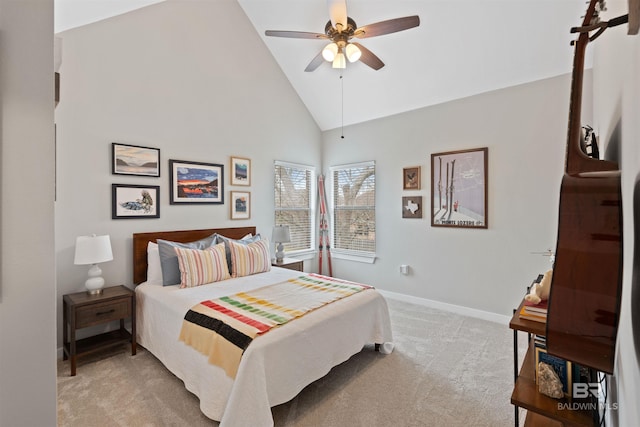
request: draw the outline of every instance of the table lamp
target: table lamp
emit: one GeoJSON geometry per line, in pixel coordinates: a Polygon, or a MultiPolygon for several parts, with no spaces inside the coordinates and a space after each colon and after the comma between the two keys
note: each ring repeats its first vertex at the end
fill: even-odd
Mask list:
{"type": "Polygon", "coordinates": [[[76,240],[74,265],[91,265],[88,274],[89,278],[85,281],[85,286],[88,294],[97,295],[102,293],[105,281],[101,276],[102,271],[97,264],[113,260],[113,258],[109,235],[97,236],[94,234],[90,236],[79,236],[76,240]]]}
{"type": "Polygon", "coordinates": [[[276,263],[282,263],[284,256],[283,247],[283,243],[287,243],[291,241],[290,231],[288,225],[278,225],[273,228],[272,239],[276,245],[277,252],[276,253],[276,263]]]}

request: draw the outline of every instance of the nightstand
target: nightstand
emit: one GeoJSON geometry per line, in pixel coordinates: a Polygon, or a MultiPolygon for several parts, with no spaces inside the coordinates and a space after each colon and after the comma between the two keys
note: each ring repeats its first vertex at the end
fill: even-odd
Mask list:
{"type": "Polygon", "coordinates": [[[272,260],[272,266],[276,266],[279,267],[298,271],[302,272],[303,270],[303,260],[300,260],[292,258],[284,258],[282,262],[281,263],[277,263],[275,259],[272,260]]]}
{"type": "Polygon", "coordinates": [[[104,288],[101,295],[91,295],[84,291],[63,296],[63,360],[70,359],[71,376],[75,376],[77,357],[83,355],[91,353],[126,342],[130,342],[132,355],[136,355],[136,344],[135,293],[123,285],[104,288]],[[76,330],[110,322],[120,320],[120,329],[78,340],[76,340],[76,330]],[[131,334],[124,328],[125,318],[131,318],[131,334]]]}

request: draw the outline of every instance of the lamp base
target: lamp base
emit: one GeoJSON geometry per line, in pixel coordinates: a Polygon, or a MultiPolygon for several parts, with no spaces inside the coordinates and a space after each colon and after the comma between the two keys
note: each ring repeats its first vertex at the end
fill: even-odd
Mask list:
{"type": "Polygon", "coordinates": [[[98,295],[102,294],[105,281],[101,276],[102,272],[98,265],[93,264],[88,273],[89,278],[85,281],[85,286],[89,295],[98,295]]]}

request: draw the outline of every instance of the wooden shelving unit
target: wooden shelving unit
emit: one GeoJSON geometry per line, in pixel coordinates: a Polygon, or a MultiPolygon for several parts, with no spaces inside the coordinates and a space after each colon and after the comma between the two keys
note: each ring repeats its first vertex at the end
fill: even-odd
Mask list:
{"type": "Polygon", "coordinates": [[[515,383],[510,402],[516,407],[516,427],[518,426],[517,408],[521,407],[528,410],[524,426],[586,426],[595,427],[597,423],[597,403],[587,399],[573,399],[567,398],[555,399],[539,393],[535,379],[535,364],[534,347],[532,335],[545,335],[545,324],[521,318],[519,314],[523,303],[515,311],[509,325],[514,332],[514,369],[515,383]],[[519,371],[518,370],[518,348],[517,341],[519,331],[528,333],[529,346],[519,371]],[[595,411],[587,409],[595,405],[595,411]]]}

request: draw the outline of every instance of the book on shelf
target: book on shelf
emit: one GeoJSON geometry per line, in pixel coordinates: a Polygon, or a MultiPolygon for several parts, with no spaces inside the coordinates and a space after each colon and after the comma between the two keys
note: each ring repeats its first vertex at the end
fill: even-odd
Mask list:
{"type": "MultiPolygon", "coordinates": [[[[571,397],[572,393],[573,383],[574,366],[572,366],[572,362],[550,354],[547,352],[546,345],[546,340],[538,340],[534,339],[535,353],[535,370],[536,384],[538,381],[538,367],[541,362],[548,364],[557,374],[562,384],[563,392],[566,396],[571,397]]],[[[579,370],[577,373],[579,379],[579,370]]],[[[576,365],[578,369],[580,368],[576,365]]]]}
{"type": "Polygon", "coordinates": [[[542,313],[535,313],[529,312],[525,310],[525,306],[523,305],[522,309],[520,310],[519,317],[523,319],[528,320],[544,323],[546,323],[546,321],[547,315],[542,313]]]}
{"type": "Polygon", "coordinates": [[[524,300],[523,308],[527,312],[535,314],[546,315],[548,311],[548,300],[543,300],[536,304],[533,303],[526,300],[524,300]]]}

